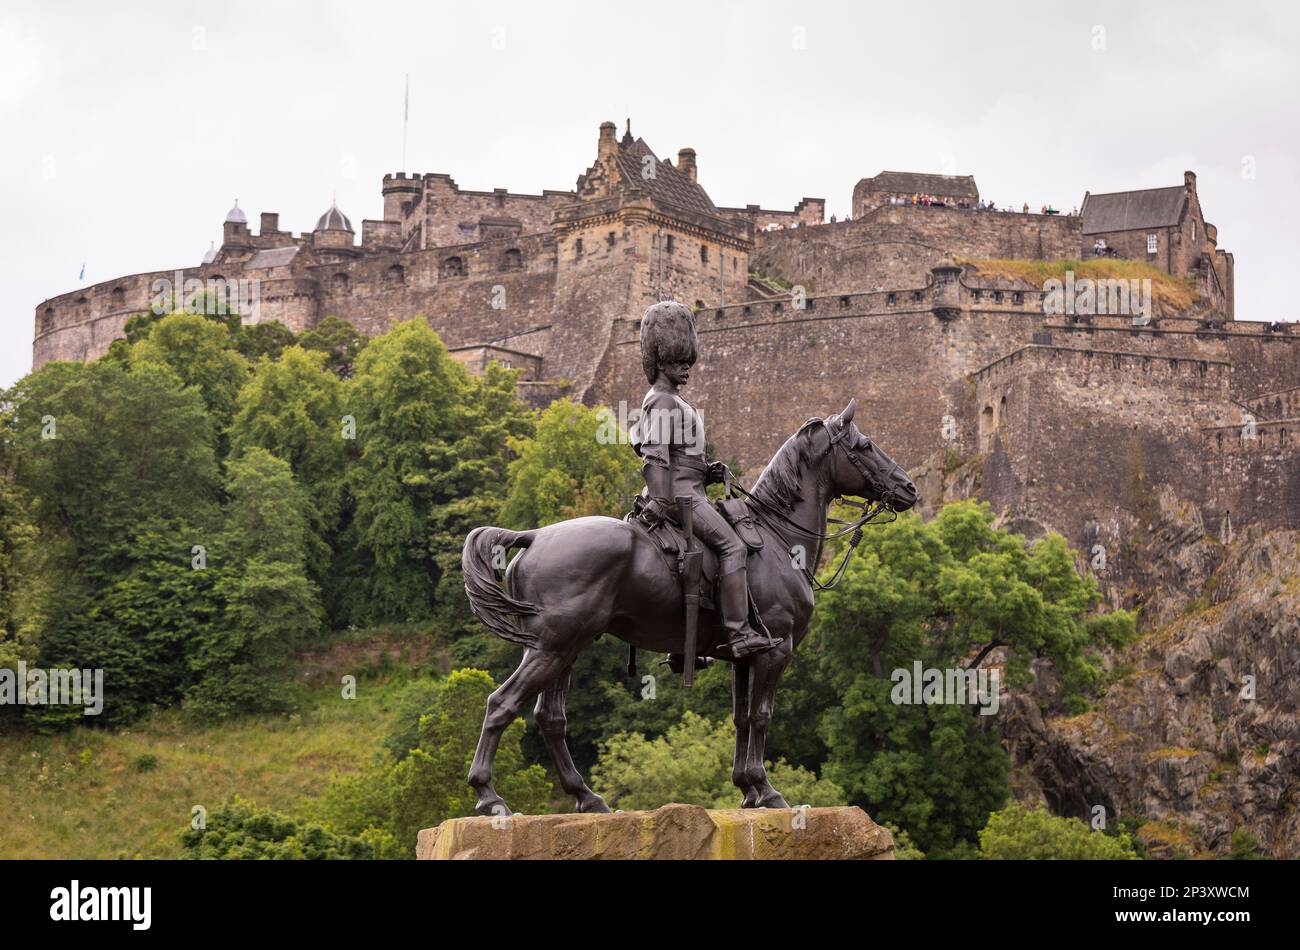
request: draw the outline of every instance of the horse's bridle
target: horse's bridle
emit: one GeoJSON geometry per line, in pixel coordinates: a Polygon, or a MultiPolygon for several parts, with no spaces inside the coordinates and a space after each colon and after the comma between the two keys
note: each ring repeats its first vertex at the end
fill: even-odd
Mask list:
{"type": "Polygon", "coordinates": [[[786,535],[767,518],[774,517],[801,533],[822,541],[834,540],[851,533],[849,545],[841,562],[829,582],[822,584],[807,567],[799,568],[816,590],[829,590],[836,586],[842,578],[852,554],[862,538],[862,527],[872,523],[883,511],[888,511],[895,516],[882,524],[887,524],[898,518],[890,503],[894,499],[892,490],[882,488],[875,476],[854,450],[843,442],[849,427],[838,421],[838,431],[833,430],[826,420],[820,420],[828,435],[828,444],[823,460],[838,447],[868,483],[879,499],[876,503],[860,502],[838,496],[836,500],[862,511],[862,516],[851,521],[829,518],[828,522],[844,526],[831,534],[823,534],[796,524],[775,508],[737,484],[728,480],[728,488],[737,490],[757,507],[756,515],[779,538],[788,550],[792,548],[786,535]]]}

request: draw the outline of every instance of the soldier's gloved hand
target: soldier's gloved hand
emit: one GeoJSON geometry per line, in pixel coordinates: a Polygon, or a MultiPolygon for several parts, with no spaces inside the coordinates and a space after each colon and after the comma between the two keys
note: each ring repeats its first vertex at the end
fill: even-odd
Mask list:
{"type": "Polygon", "coordinates": [[[668,512],[665,506],[657,499],[651,498],[641,508],[640,517],[650,527],[656,527],[668,518],[668,512]]]}
{"type": "Polygon", "coordinates": [[[716,460],[709,464],[706,475],[706,484],[722,483],[732,478],[729,468],[724,462],[716,460]]]}

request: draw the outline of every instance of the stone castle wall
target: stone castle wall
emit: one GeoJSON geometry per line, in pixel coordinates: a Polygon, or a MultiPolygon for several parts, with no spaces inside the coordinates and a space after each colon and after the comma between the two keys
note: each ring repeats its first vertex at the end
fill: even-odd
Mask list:
{"type": "Polygon", "coordinates": [[[950,257],[1045,260],[1077,259],[1083,254],[1082,219],[1077,217],[991,212],[933,206],[883,206],[858,219],[819,227],[767,232],[760,236],[753,257],[753,270],[778,276],[819,293],[895,287],[913,287],[924,284],[930,269],[950,257]]]}

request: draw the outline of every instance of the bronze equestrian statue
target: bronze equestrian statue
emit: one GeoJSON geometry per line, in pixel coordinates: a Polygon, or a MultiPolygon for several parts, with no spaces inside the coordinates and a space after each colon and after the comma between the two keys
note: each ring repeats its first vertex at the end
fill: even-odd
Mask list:
{"type": "Polygon", "coordinates": [[[565,703],[575,657],[606,632],[635,647],[668,654],[689,672],[712,657],[733,663],[733,715],[737,731],[732,780],[743,793],[742,807],[790,807],[765,776],[764,752],[778,681],[811,621],[815,579],[823,541],[852,532],[855,545],[862,527],[883,511],[902,512],[916,504],[917,492],[909,476],[854,425],[855,400],[837,415],[810,419],[780,447],[744,499],[725,502],[725,517],[704,496],[705,481],[731,481],[724,465],[704,461],[702,419],[679,394],[699,351],[693,313],[675,302],[651,306],[641,326],[643,364],[651,386],[631,438],[641,458],[647,487],[629,518],[581,517],[522,533],[496,527],[478,527],[467,536],[461,560],[472,612],[496,635],[525,647],[519,667],[492,693],[469,776],[481,815],[511,813],[492,785],[492,763],[501,735],[529,700],[537,696],[534,714],[565,791],[576,797],[577,812],[610,811],[577,771],[566,743],[565,703]],[[694,544],[681,523],[690,524],[704,546],[705,606],[709,578],[716,577],[717,609],[702,614],[692,657],[686,655],[693,597],[701,591],[683,583],[680,565],[690,562],[694,544]],[[832,535],[824,534],[829,506],[843,496],[861,496],[863,515],[832,535]],[[497,568],[512,548],[522,549],[501,575],[497,568]]]}

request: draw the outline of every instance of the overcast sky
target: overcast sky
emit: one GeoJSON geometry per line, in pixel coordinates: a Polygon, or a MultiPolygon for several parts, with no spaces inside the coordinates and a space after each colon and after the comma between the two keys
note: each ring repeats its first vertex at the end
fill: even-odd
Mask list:
{"type": "Polygon", "coordinates": [[[717,204],[790,208],[803,196],[826,197],[829,213],[846,214],[854,182],[885,169],[974,174],[982,195],[1002,204],[1076,206],[1085,193],[1180,185],[1184,168],[1197,171],[1203,208],[1236,263],[1239,319],[1290,319],[1300,208],[1297,107],[1300,6],[1294,3],[1090,3],[772,2],[490,3],[272,2],[61,3],[6,0],[0,12],[0,212],[0,385],[8,385],[30,369],[34,309],[43,299],[112,277],[199,263],[236,197],[256,229],[259,211],[279,211],[282,229],[308,231],[334,197],[354,222],[382,216],[381,177],[402,166],[403,75],[410,73],[408,172],[449,172],[463,189],[568,190],[594,158],[599,122],[626,119],[662,158],[695,147],[701,182],[717,204]]]}

